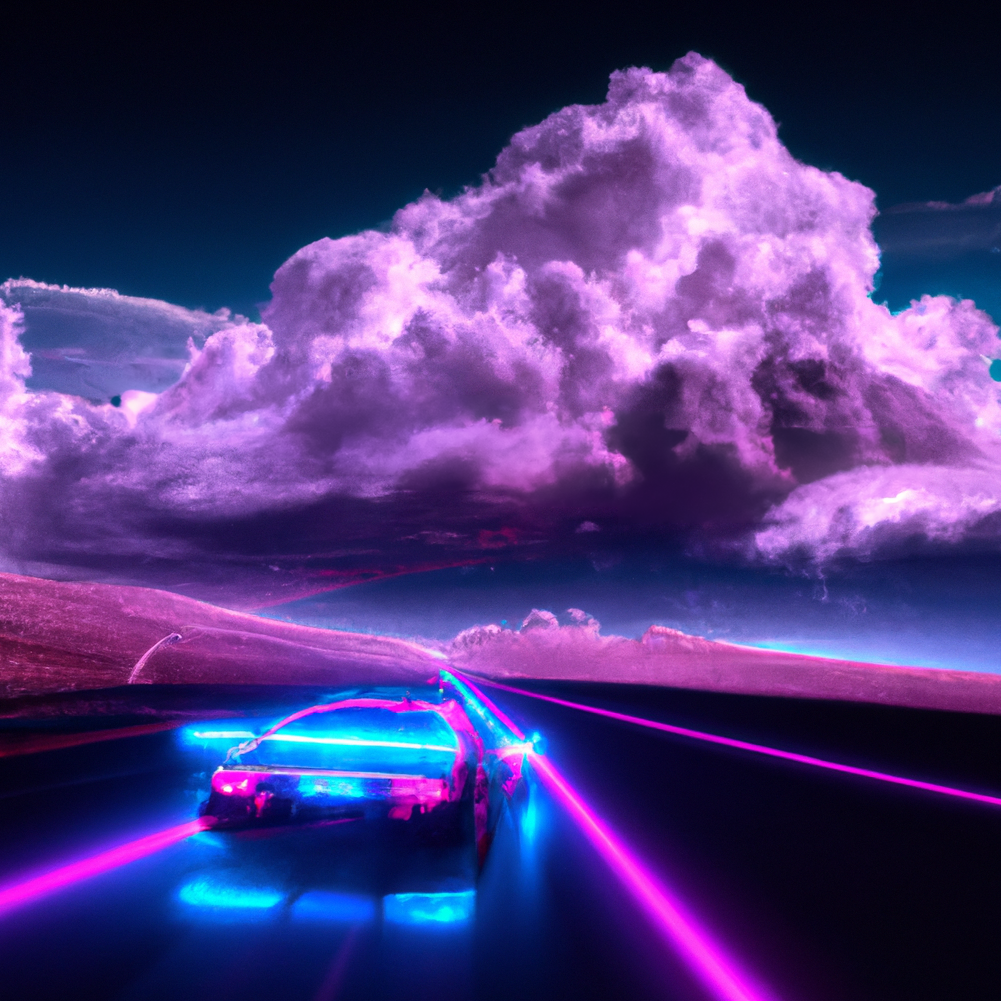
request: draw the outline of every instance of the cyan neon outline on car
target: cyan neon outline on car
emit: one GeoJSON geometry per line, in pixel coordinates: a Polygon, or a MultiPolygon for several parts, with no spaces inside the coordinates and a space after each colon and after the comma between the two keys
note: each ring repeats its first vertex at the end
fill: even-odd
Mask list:
{"type": "Polygon", "coordinates": [[[352,695],[295,712],[262,732],[231,747],[223,764],[212,775],[210,794],[201,815],[213,818],[216,828],[344,819],[378,819],[412,822],[436,837],[474,837],[482,861],[504,801],[512,796],[521,781],[524,758],[531,746],[516,740],[472,699],[460,681],[443,671],[439,689],[419,698],[387,692],[352,695]]]}

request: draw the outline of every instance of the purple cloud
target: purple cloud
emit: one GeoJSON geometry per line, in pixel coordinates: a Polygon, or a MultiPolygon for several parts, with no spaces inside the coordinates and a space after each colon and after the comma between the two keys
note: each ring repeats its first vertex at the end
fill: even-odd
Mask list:
{"type": "Polygon", "coordinates": [[[6,565],[11,569],[94,573],[217,594],[239,578],[255,600],[368,575],[471,559],[498,548],[586,544],[639,531],[744,542],[755,559],[868,555],[902,531],[945,542],[989,534],[998,502],[999,391],[987,368],[999,351],[996,326],[970,302],[926,297],[896,317],[869,298],[880,257],[871,233],[875,195],[857,182],[796,162],[780,142],[771,116],[714,63],[691,53],[664,75],[637,68],[613,74],[605,104],[568,107],[516,135],[480,184],[447,201],[428,193],[396,214],[391,230],[319,241],[297,252],[276,274],[262,324],[229,321],[194,344],[178,381],[160,393],[123,396],[122,408],[27,388],[16,292],[6,288],[0,377],[6,565]]]}

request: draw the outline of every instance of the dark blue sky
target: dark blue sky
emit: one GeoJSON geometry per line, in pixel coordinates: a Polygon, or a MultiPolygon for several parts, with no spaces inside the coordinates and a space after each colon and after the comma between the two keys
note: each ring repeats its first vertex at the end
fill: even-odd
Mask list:
{"type": "Polygon", "coordinates": [[[6,16],[0,86],[5,97],[0,182],[0,274],[82,286],[103,286],[192,306],[249,308],[264,299],[274,268],[306,242],[379,224],[426,187],[447,193],[478,179],[514,131],[569,103],[602,101],[610,70],[635,63],[663,69],[691,48],[717,60],[777,117],[784,141],[797,157],[825,168],[835,168],[875,188],[881,205],[934,198],[954,201],[1001,183],[1001,62],[995,57],[1000,15],[950,5],[948,14],[877,6],[623,3],[594,14],[572,4],[382,6],[360,14],[357,5],[282,5],[254,14],[244,5],[164,5],[156,9],[66,10],[33,4],[6,16]]]}

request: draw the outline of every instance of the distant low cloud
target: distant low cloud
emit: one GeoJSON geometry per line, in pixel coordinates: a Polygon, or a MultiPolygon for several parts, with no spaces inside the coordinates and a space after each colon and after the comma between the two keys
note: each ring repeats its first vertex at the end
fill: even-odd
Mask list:
{"type": "Polygon", "coordinates": [[[890,207],[880,217],[878,225],[881,247],[887,252],[905,258],[947,260],[980,252],[1001,253],[1001,186],[990,191],[973,195],[960,203],[932,202],[913,203],[890,207]]]}
{"type": "MultiPolygon", "coordinates": [[[[759,560],[872,556],[894,533],[916,533],[939,544],[996,536],[1001,406],[987,365],[1001,353],[994,324],[970,302],[926,297],[896,317],[869,298],[880,257],[871,232],[875,195],[859,184],[795,161],[778,140],[773,119],[715,64],[691,53],[664,75],[637,68],[613,74],[605,104],[568,107],[515,136],[481,184],[447,201],[428,193],[396,214],[391,230],[312,243],[279,268],[260,324],[200,314],[179,378],[155,396],[128,396],[120,407],[30,387],[18,301],[35,322],[16,285],[3,289],[0,409],[4,545],[10,567],[66,567],[220,596],[233,586],[261,600],[284,587],[305,588],[538,546],[607,545],[637,532],[724,542],[759,560]]],[[[122,330],[146,316],[121,299],[122,330]]]]}

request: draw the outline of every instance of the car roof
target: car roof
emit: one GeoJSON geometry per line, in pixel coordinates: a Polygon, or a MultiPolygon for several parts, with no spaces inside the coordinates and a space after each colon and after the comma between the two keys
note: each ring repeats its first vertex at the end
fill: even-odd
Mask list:
{"type": "Polygon", "coordinates": [[[431,714],[457,736],[460,731],[470,735],[476,733],[461,705],[453,699],[440,698],[435,702],[407,697],[394,697],[367,695],[356,695],[326,703],[316,704],[291,714],[273,725],[263,733],[230,749],[227,760],[234,755],[240,756],[254,751],[266,740],[291,723],[317,715],[322,715],[346,709],[377,709],[402,714],[431,714]]]}

